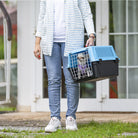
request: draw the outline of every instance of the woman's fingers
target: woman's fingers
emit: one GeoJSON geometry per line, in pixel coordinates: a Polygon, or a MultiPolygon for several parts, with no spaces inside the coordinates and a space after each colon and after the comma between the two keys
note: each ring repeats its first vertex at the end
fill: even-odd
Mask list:
{"type": "Polygon", "coordinates": [[[87,40],[85,47],[89,46],[89,41],[87,40]]]}
{"type": "Polygon", "coordinates": [[[39,51],[38,49],[39,52],[39,55],[41,55],[41,49],[39,47],[39,51]]]}
{"type": "Polygon", "coordinates": [[[41,59],[39,52],[38,54],[37,52],[36,57],[37,59],[41,59]]]}
{"type": "Polygon", "coordinates": [[[89,46],[95,45],[94,44],[94,40],[90,38],[89,38],[86,43],[86,47],[89,46]]]}
{"type": "Polygon", "coordinates": [[[41,56],[41,49],[39,48],[35,48],[34,53],[35,57],[39,59],[41,59],[40,54],[41,56]]]}

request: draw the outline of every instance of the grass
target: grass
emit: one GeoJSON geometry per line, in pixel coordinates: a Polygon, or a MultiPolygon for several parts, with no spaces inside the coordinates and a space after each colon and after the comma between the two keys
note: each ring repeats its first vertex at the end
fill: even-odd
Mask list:
{"type": "Polygon", "coordinates": [[[14,107],[7,107],[4,106],[0,107],[0,112],[3,111],[15,111],[17,109],[14,107]]]}
{"type": "Polygon", "coordinates": [[[78,131],[67,131],[64,129],[56,131],[58,132],[52,133],[48,135],[45,134],[44,130],[40,130],[35,132],[36,131],[19,131],[10,129],[6,130],[6,129],[0,131],[5,132],[6,132],[6,134],[2,134],[1,133],[0,138],[15,138],[13,137],[22,138],[58,138],[138,138],[138,135],[132,136],[121,136],[122,133],[126,132],[131,133],[138,133],[138,123],[126,123],[116,122],[100,123],[92,121],[91,123],[87,124],[78,125],[78,131]],[[15,133],[11,136],[5,135],[8,133],[15,133]],[[121,134],[119,135],[117,134],[121,134]]]}

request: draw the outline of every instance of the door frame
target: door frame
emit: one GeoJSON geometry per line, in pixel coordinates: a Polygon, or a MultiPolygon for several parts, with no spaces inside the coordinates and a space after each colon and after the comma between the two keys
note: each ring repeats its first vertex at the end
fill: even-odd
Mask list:
{"type": "MultiPolygon", "coordinates": [[[[112,111],[119,112],[134,112],[138,111],[138,107],[132,105],[136,105],[138,104],[138,100],[136,99],[110,99],[109,96],[109,79],[104,79],[106,80],[98,81],[96,83],[96,98],[80,98],[79,102],[78,111],[77,109],[78,112],[83,111],[95,111],[114,112],[112,111]]],[[[96,2],[96,32],[97,38],[96,36],[97,45],[109,45],[109,1],[107,0],[106,1],[98,0],[92,1],[90,0],[90,2],[96,2]]],[[[39,61],[35,61],[35,72],[36,76],[35,81],[35,90],[33,94],[33,98],[32,102],[31,111],[50,111],[49,109],[49,105],[48,98],[43,98],[43,68],[42,63],[43,63],[42,59],[39,61]]],[[[66,111],[67,109],[67,102],[66,98],[61,98],[61,111],[66,111]]]]}
{"type": "MultiPolygon", "coordinates": [[[[102,87],[102,92],[101,96],[102,102],[101,107],[101,111],[108,112],[138,112],[138,106],[134,106],[134,105],[138,105],[138,99],[128,99],[128,96],[127,99],[110,99],[109,91],[110,93],[109,86],[109,79],[107,79],[107,81],[106,79],[104,83],[102,80],[102,84],[103,83],[101,87],[102,87]]],[[[102,16],[101,20],[102,18],[101,25],[101,31],[99,32],[103,32],[101,34],[101,45],[109,45],[109,0],[105,0],[107,1],[102,1],[102,2],[101,6],[102,5],[101,9],[102,13],[101,16],[102,16]]]]}
{"type": "MultiPolygon", "coordinates": [[[[43,64],[43,59],[39,60],[41,61],[36,61],[35,59],[34,69],[35,67],[35,74],[34,88],[35,86],[34,91],[32,94],[31,110],[32,112],[39,111],[50,111],[49,109],[49,105],[48,98],[43,98],[43,69],[42,62],[43,64]]],[[[78,111],[101,111],[102,103],[102,89],[106,90],[105,85],[106,87],[106,82],[105,80],[103,81],[97,81],[96,84],[96,98],[80,98],[79,102],[78,111]]],[[[89,0],[91,2],[96,2],[96,22],[97,22],[96,26],[96,30],[100,30],[101,28],[101,16],[100,16],[102,12],[101,9],[102,4],[100,3],[103,2],[98,0],[93,1],[89,0]]],[[[34,2],[34,9],[35,15],[34,20],[35,18],[34,25],[34,32],[36,31],[37,19],[38,19],[39,7],[39,1],[35,1],[37,2],[34,2]]],[[[66,111],[67,109],[67,99],[65,98],[61,98],[61,111],[66,111]]],[[[102,43],[101,40],[101,35],[99,32],[97,35],[97,45],[99,45],[102,43]]],[[[41,56],[42,58],[42,55],[41,56]]]]}

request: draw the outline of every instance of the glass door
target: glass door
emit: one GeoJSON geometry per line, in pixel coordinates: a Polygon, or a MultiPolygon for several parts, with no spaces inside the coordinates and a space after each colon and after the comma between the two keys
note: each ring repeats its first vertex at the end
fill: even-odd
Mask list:
{"type": "MultiPolygon", "coordinates": [[[[90,105],[95,105],[93,104],[97,101],[93,100],[96,99],[96,82],[88,82],[86,83],[80,83],[80,100],[78,110],[81,111],[90,110],[89,106],[88,105],[86,106],[87,101],[90,105]]],[[[66,111],[67,107],[66,92],[65,82],[64,84],[65,79],[63,73],[63,68],[62,70],[62,80],[61,84],[62,82],[61,89],[61,111],[66,111]]],[[[44,98],[48,100],[48,93],[47,89],[48,87],[47,76],[45,63],[43,61],[43,98],[44,98]]],[[[94,20],[94,24],[96,28],[96,2],[90,2],[90,4],[92,11],[94,20]]],[[[84,39],[85,37],[85,43],[87,40],[87,36],[86,31],[85,29],[85,34],[84,39]]]]}
{"type": "MultiPolygon", "coordinates": [[[[136,106],[138,103],[138,50],[138,16],[137,17],[138,10],[138,1],[136,0],[110,0],[106,2],[104,2],[103,6],[108,5],[108,11],[109,12],[103,13],[107,15],[108,19],[107,26],[110,27],[106,30],[108,34],[107,36],[104,36],[109,38],[109,44],[114,46],[114,48],[116,52],[120,59],[119,66],[119,76],[117,77],[112,77],[109,81],[109,91],[107,91],[107,93],[108,97],[103,101],[102,110],[105,111],[127,111],[134,112],[138,111],[138,107],[136,106]]],[[[105,8],[104,6],[103,9],[105,8]]]]}
{"type": "MultiPolygon", "coordinates": [[[[80,84],[80,99],[79,104],[78,111],[109,111],[114,112],[112,111],[131,112],[138,112],[138,96],[138,56],[138,45],[137,47],[138,39],[138,15],[137,17],[138,9],[138,1],[136,0],[130,1],[132,0],[105,0],[107,1],[99,0],[89,0],[93,15],[97,38],[96,36],[96,45],[113,45],[116,51],[116,52],[120,59],[119,66],[119,76],[108,79],[102,81],[83,83],[80,84]]],[[[33,97],[32,106],[32,111],[49,111],[48,94],[47,88],[48,84],[47,80],[46,67],[44,63],[44,57],[40,62],[36,61],[35,66],[36,77],[35,81],[33,97]]],[[[66,89],[64,83],[64,77],[62,77],[61,98],[61,111],[67,111],[66,89]]],[[[39,10],[39,0],[36,0],[34,11],[35,11],[35,30],[37,22],[39,10]]],[[[85,42],[87,38],[85,34],[85,42]]]]}
{"type": "MultiPolygon", "coordinates": [[[[79,104],[78,111],[101,111],[101,104],[100,100],[101,90],[102,81],[98,81],[100,82],[94,82],[80,83],[80,99],[79,104]]],[[[35,101],[32,105],[33,109],[33,111],[49,111],[48,94],[48,81],[47,77],[46,66],[44,61],[44,57],[42,55],[41,65],[38,66],[40,67],[36,67],[37,72],[39,72],[37,76],[40,78],[39,75],[41,76],[42,73],[42,84],[41,86],[39,85],[40,88],[38,93],[36,94],[35,101]],[[42,92],[39,91],[42,90],[42,92]]],[[[90,5],[92,10],[94,22],[95,27],[95,31],[99,25],[101,25],[99,20],[101,20],[99,14],[101,14],[101,8],[97,5],[101,6],[100,2],[99,2],[95,0],[92,1],[90,0],[90,5]],[[97,17],[99,18],[96,18],[97,17]]],[[[65,79],[64,80],[63,69],[62,72],[62,76],[61,95],[61,111],[66,111],[67,109],[67,108],[66,89],[64,81],[65,79]]],[[[39,11],[39,2],[37,1],[35,5],[36,19],[36,25],[37,23],[38,13],[40,13],[36,11],[39,11]]],[[[85,31],[85,37],[84,35],[85,43],[88,38],[87,39],[86,29],[85,31]]],[[[97,42],[100,43],[100,40],[97,42]]],[[[38,88],[37,89],[38,91],[38,88]]]]}

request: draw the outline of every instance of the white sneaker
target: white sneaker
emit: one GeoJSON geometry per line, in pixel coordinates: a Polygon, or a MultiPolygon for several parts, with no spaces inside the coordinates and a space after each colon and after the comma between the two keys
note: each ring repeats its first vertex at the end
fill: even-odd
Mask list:
{"type": "Polygon", "coordinates": [[[76,121],[72,116],[68,116],[66,120],[66,129],[69,130],[74,130],[72,131],[78,130],[77,126],[76,121]]]}
{"type": "Polygon", "coordinates": [[[45,132],[48,132],[49,133],[57,131],[57,129],[61,129],[61,121],[56,117],[52,117],[50,121],[46,127],[45,128],[45,132]]]}

